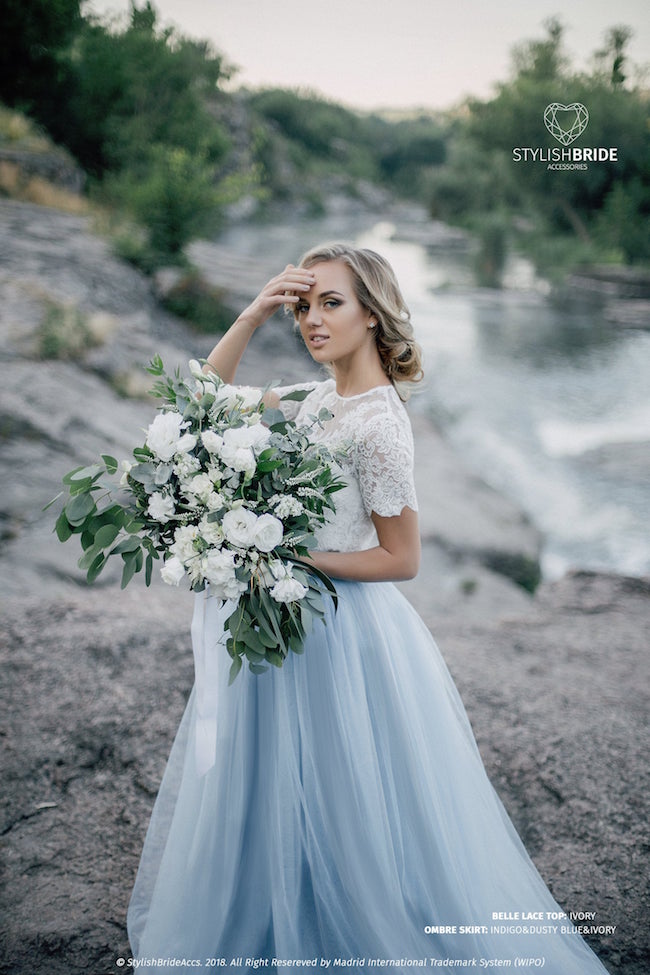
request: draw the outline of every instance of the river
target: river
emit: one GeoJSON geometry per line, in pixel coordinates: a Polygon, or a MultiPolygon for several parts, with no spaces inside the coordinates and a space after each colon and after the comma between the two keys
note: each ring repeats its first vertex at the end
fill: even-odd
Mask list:
{"type": "Polygon", "coordinates": [[[340,238],[377,249],[391,261],[400,280],[425,357],[426,382],[414,401],[415,408],[426,408],[469,467],[490,484],[519,503],[545,535],[542,566],[545,577],[555,579],[571,568],[609,570],[635,575],[650,575],[650,332],[608,323],[601,307],[573,300],[565,308],[549,300],[544,283],[536,279],[530,264],[520,259],[510,261],[502,290],[475,287],[468,251],[444,243],[428,247],[412,240],[423,225],[364,216],[352,218],[341,215],[325,219],[233,228],[219,242],[251,256],[276,259],[278,266],[297,259],[301,251],[315,242],[340,238]]]}

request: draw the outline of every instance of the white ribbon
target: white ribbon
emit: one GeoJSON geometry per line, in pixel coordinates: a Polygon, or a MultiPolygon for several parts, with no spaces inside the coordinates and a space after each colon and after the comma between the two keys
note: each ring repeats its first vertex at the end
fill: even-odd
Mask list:
{"type": "Polygon", "coordinates": [[[205,590],[196,594],[191,629],[191,634],[195,671],[195,751],[197,774],[202,778],[214,764],[216,759],[218,677],[218,654],[225,652],[222,645],[224,635],[214,617],[207,623],[209,592],[205,590]]]}

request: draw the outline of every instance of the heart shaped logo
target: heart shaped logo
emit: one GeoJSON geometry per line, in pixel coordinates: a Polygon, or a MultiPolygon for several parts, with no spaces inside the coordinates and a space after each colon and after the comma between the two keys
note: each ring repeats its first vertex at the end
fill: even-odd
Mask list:
{"type": "Polygon", "coordinates": [[[565,105],[558,103],[551,103],[546,108],[544,114],[544,122],[547,129],[552,136],[564,146],[568,146],[576,140],[585,130],[589,121],[589,113],[584,105],[580,103],[573,103],[569,105],[565,105]]]}

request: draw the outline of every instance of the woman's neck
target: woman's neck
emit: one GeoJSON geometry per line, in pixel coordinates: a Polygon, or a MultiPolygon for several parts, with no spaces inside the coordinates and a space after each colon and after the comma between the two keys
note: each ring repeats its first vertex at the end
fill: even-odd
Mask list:
{"type": "Polygon", "coordinates": [[[382,367],[378,354],[374,357],[364,357],[361,361],[356,357],[354,361],[346,362],[339,361],[331,364],[336,384],[336,392],[342,396],[354,396],[379,386],[391,384],[382,367]]]}

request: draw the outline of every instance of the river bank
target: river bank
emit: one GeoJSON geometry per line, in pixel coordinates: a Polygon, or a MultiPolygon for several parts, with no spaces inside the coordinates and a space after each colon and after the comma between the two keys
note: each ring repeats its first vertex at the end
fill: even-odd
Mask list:
{"type": "MultiPolygon", "coordinates": [[[[210,341],[159,309],[147,280],[111,255],[107,243],[93,233],[88,219],[24,204],[0,203],[0,352],[6,377],[0,389],[2,426],[0,591],[6,630],[3,639],[2,718],[5,794],[3,801],[5,873],[2,972],[21,975],[115,971],[115,958],[128,956],[123,920],[142,839],[170,744],[193,678],[188,633],[192,598],[156,583],[146,594],[140,582],[121,594],[111,575],[92,591],[84,586],[72,541],[61,547],[52,533],[52,515],[40,509],[57,491],[62,473],[105,450],[126,458],[150,420],[155,404],[142,398],[144,364],[158,351],[169,368],[208,353],[210,341]],[[43,358],[43,335],[59,340],[62,358],[43,358]]],[[[539,560],[541,536],[519,508],[468,471],[415,400],[412,408],[424,554],[421,576],[403,588],[438,638],[466,703],[489,772],[554,895],[569,910],[595,911],[599,922],[617,925],[613,935],[591,941],[614,973],[643,975],[650,961],[644,920],[649,906],[643,881],[648,794],[647,664],[648,582],[614,575],[576,574],[539,588],[534,597],[511,577],[539,560]]],[[[244,360],[242,382],[264,382],[271,374],[291,383],[316,374],[286,320],[266,325],[244,360]]],[[[248,265],[251,280],[268,278],[263,259],[248,265]]]]}

